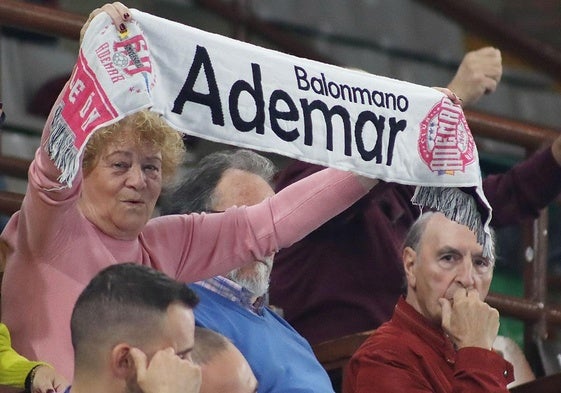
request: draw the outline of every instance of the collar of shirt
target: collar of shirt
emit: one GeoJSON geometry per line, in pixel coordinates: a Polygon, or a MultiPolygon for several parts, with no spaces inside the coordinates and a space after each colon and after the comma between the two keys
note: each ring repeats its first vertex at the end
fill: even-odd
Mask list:
{"type": "Polygon", "coordinates": [[[262,315],[265,304],[265,296],[259,297],[253,304],[250,299],[254,296],[252,292],[241,286],[228,278],[221,276],[216,276],[209,279],[197,282],[195,283],[204,288],[220,295],[238,304],[244,308],[256,314],[262,315]]]}
{"type": "Polygon", "coordinates": [[[403,296],[399,300],[392,318],[397,323],[407,327],[408,330],[416,332],[426,342],[432,347],[438,350],[449,364],[454,364],[456,360],[456,351],[452,342],[446,335],[441,327],[433,325],[423,316],[419,313],[409,304],[405,300],[403,296]]]}

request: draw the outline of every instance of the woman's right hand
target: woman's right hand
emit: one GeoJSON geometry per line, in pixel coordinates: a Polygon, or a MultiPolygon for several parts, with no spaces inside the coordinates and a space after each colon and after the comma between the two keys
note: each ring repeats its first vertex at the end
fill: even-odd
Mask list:
{"type": "Polygon", "coordinates": [[[115,2],[113,3],[108,3],[99,8],[96,9],[91,12],[87,20],[83,26],[80,32],[80,44],[82,43],[85,32],[89,26],[90,23],[93,18],[102,12],[106,12],[111,18],[118,31],[122,33],[126,32],[126,27],[125,22],[132,20],[131,15],[129,10],[126,6],[119,2],[115,2]]]}

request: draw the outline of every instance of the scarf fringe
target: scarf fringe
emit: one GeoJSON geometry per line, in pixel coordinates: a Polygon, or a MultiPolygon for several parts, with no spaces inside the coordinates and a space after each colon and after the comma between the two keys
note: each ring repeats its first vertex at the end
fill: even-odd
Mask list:
{"type": "Polygon", "coordinates": [[[56,166],[61,172],[57,180],[68,187],[72,187],[72,182],[79,170],[80,163],[77,159],[79,152],[75,145],[75,135],[62,116],[62,111],[64,106],[61,102],[55,110],[53,115],[53,119],[51,123],[51,132],[46,146],[46,150],[56,166]]]}
{"type": "Polygon", "coordinates": [[[481,216],[478,210],[476,201],[474,197],[462,191],[458,188],[417,186],[411,201],[416,205],[435,209],[442,213],[449,219],[466,226],[476,234],[477,242],[483,246],[483,256],[494,259],[494,253],[493,244],[490,231],[486,231],[482,223],[481,216]]]}

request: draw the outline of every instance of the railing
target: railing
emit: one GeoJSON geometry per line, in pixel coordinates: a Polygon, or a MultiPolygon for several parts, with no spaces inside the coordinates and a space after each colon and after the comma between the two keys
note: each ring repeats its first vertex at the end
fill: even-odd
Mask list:
{"type": "Polygon", "coordinates": [[[78,40],[80,30],[87,17],[32,4],[14,0],[0,0],[0,24],[6,26],[10,26],[61,37],[78,40]]]}
{"type": "MultiPolygon", "coordinates": [[[[502,314],[518,318],[526,322],[527,338],[547,338],[547,324],[561,326],[561,307],[554,305],[548,305],[546,297],[547,293],[547,217],[543,213],[539,219],[524,225],[526,235],[525,243],[527,259],[525,275],[525,298],[516,298],[492,293],[488,297],[489,303],[498,308],[502,314]]],[[[0,0],[0,25],[13,26],[72,39],[78,39],[80,28],[87,17],[11,0],[0,0]]],[[[521,146],[529,153],[551,142],[560,133],[556,130],[527,123],[510,120],[491,115],[469,110],[466,115],[472,131],[475,135],[521,146]]],[[[296,41],[267,23],[245,13],[242,18],[232,7],[216,0],[198,0],[198,4],[247,29],[262,35],[287,52],[321,61],[335,63],[329,59],[296,41]]],[[[516,35],[508,40],[508,48],[525,53],[532,53],[533,63],[558,77],[561,73],[561,56],[548,48],[544,50],[543,45],[535,47],[516,35]],[[546,70],[545,63],[549,64],[546,70]]],[[[0,173],[25,179],[28,162],[15,158],[0,156],[0,173]]],[[[22,195],[5,192],[0,192],[0,212],[11,214],[20,206],[22,195]]],[[[436,0],[422,0],[430,5],[442,5],[441,11],[458,16],[458,10],[465,8],[467,2],[436,0]],[[452,10],[456,4],[456,15],[452,10]]],[[[483,26],[482,31],[493,30],[494,34],[509,34],[510,30],[483,26]]],[[[497,22],[490,18],[485,18],[478,14],[488,25],[497,22]]],[[[474,17],[470,10],[463,19],[474,17]]],[[[479,20],[477,26],[483,23],[479,20]]]]}

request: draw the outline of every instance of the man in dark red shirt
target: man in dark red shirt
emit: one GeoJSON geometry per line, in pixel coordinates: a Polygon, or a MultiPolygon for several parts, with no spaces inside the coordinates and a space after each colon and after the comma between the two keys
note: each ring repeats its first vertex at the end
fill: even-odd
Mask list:
{"type": "Polygon", "coordinates": [[[428,393],[467,392],[506,393],[508,383],[514,380],[513,366],[492,350],[499,326],[499,312],[484,302],[493,276],[494,259],[483,256],[482,246],[477,242],[475,234],[467,227],[450,220],[440,213],[428,212],[414,223],[404,242],[402,261],[407,281],[407,295],[399,300],[391,320],[380,327],[366,340],[353,356],[349,364],[345,393],[379,393],[424,392],[428,393]]]}

